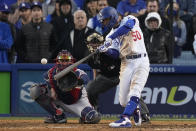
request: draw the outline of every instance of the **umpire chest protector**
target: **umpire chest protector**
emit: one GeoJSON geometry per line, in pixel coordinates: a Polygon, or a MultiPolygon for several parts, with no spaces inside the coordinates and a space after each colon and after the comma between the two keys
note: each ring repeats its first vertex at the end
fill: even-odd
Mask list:
{"type": "MultiPolygon", "coordinates": [[[[93,58],[96,60],[94,64],[97,66],[100,71],[100,74],[105,75],[103,76],[110,77],[117,76],[119,75],[120,67],[120,63],[121,63],[120,59],[115,59],[111,57],[104,53],[99,53],[94,56],[98,58],[93,58]]],[[[93,67],[95,67],[94,65],[93,67]]]]}

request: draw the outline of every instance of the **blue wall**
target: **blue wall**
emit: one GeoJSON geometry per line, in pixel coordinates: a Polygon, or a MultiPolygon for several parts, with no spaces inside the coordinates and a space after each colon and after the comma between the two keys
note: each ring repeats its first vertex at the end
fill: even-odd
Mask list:
{"type": "MultiPolygon", "coordinates": [[[[146,85],[142,93],[145,102],[149,108],[151,115],[161,115],[166,117],[175,116],[186,118],[187,117],[195,117],[196,111],[194,107],[196,102],[196,87],[195,89],[196,81],[196,66],[185,66],[163,65],[151,65],[150,74],[146,85]]],[[[48,114],[36,104],[29,96],[29,90],[30,86],[34,83],[39,83],[43,82],[42,74],[54,65],[50,64],[43,65],[39,64],[12,64],[14,65],[6,64],[0,64],[0,72],[11,72],[11,113],[6,115],[21,116],[40,116],[48,114]]],[[[114,88],[104,93],[99,96],[100,100],[100,107],[101,113],[106,114],[118,114],[122,113],[123,109],[119,104],[118,95],[118,88],[114,88]]],[[[88,74],[92,80],[92,70],[88,65],[82,64],[78,68],[85,70],[88,74]]]]}

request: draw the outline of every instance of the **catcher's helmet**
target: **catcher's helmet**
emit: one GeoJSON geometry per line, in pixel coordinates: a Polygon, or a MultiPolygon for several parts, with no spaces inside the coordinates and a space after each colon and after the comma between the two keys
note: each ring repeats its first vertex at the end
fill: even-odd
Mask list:
{"type": "Polygon", "coordinates": [[[117,22],[119,16],[115,8],[109,6],[104,8],[99,12],[98,17],[98,19],[102,25],[104,29],[104,31],[107,31],[112,29],[113,27],[117,22]],[[107,25],[103,25],[103,21],[106,19],[108,19],[109,17],[110,20],[107,25]]]}
{"type": "Polygon", "coordinates": [[[69,51],[65,50],[63,50],[59,52],[56,58],[56,64],[57,64],[59,69],[63,69],[74,63],[75,60],[69,51]]]}

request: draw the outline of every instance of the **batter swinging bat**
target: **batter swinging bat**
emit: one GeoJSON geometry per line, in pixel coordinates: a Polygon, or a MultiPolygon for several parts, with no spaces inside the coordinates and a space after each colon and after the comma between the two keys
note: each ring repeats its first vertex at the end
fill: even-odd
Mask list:
{"type": "Polygon", "coordinates": [[[60,72],[55,75],[54,78],[56,80],[58,80],[65,75],[71,71],[71,70],[79,65],[94,55],[97,51],[96,51],[92,53],[82,59],[75,63],[66,68],[60,72]]]}

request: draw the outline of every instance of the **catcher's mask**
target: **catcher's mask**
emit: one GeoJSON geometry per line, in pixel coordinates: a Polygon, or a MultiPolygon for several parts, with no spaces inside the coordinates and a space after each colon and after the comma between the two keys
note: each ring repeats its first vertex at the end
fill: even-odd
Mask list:
{"type": "Polygon", "coordinates": [[[58,67],[59,70],[61,70],[65,68],[74,63],[75,60],[69,51],[66,50],[62,50],[61,53],[60,51],[56,58],[56,63],[58,67]]]}
{"type": "Polygon", "coordinates": [[[89,35],[86,40],[87,46],[90,52],[95,52],[95,51],[104,41],[103,35],[102,37],[101,35],[97,33],[92,33],[94,34],[89,35]]]}

